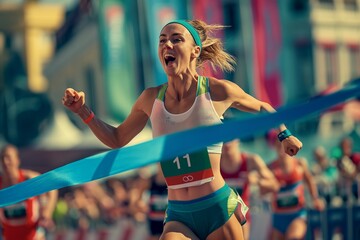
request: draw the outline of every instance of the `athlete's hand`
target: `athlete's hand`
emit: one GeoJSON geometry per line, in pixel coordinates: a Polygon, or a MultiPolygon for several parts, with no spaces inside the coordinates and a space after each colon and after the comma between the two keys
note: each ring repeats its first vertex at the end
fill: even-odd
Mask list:
{"type": "Polygon", "coordinates": [[[293,156],[297,154],[300,149],[301,149],[303,145],[301,141],[297,138],[294,136],[290,136],[282,141],[283,147],[285,151],[288,155],[293,156]]]}
{"type": "Polygon", "coordinates": [[[259,175],[256,171],[250,171],[248,174],[248,181],[250,184],[254,184],[254,185],[259,183],[260,176],[259,175]]]}
{"type": "Polygon", "coordinates": [[[76,113],[78,113],[80,109],[85,103],[85,96],[84,92],[79,92],[71,88],[67,88],[64,93],[62,100],[63,105],[73,112],[76,113]]]}
{"type": "Polygon", "coordinates": [[[313,205],[316,210],[320,211],[324,210],[325,206],[325,204],[323,200],[319,198],[317,198],[313,200],[313,205]]]}
{"type": "Polygon", "coordinates": [[[41,212],[39,222],[39,226],[43,227],[44,229],[51,230],[55,227],[55,224],[50,214],[42,213],[41,212]]]}

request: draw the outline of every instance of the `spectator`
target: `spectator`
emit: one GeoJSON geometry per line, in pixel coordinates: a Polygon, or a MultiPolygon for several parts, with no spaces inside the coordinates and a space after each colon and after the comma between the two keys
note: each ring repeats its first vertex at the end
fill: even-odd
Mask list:
{"type": "Polygon", "coordinates": [[[337,165],[340,172],[340,186],[342,198],[346,202],[352,198],[358,199],[359,192],[358,187],[359,189],[359,183],[358,185],[359,180],[360,164],[360,153],[353,153],[353,143],[351,138],[346,137],[341,140],[340,145],[341,154],[337,161],[337,165]]]}
{"type": "Polygon", "coordinates": [[[93,199],[94,202],[99,210],[99,224],[107,224],[111,222],[112,221],[111,217],[111,213],[115,207],[115,202],[105,189],[100,183],[96,181],[93,181],[83,185],[83,188],[84,192],[88,199],[93,199]]]}
{"type": "Polygon", "coordinates": [[[319,195],[326,200],[327,205],[331,204],[331,200],[337,193],[336,185],[338,181],[338,175],[339,175],[337,167],[331,162],[328,156],[324,147],[318,145],[313,151],[314,165],[312,168],[312,173],[315,179],[316,184],[319,191],[319,195]]]}
{"type": "Polygon", "coordinates": [[[110,216],[113,221],[115,221],[120,218],[128,216],[128,211],[129,201],[128,190],[125,183],[121,180],[117,178],[110,178],[105,181],[105,186],[110,195],[114,201],[114,209],[111,211],[110,216]]]}
{"type": "Polygon", "coordinates": [[[305,183],[308,188],[311,196],[314,208],[318,210],[324,210],[324,205],[321,199],[319,198],[318,193],[314,179],[307,166],[305,159],[299,159],[285,154],[281,142],[277,140],[276,134],[272,133],[269,136],[270,144],[275,148],[277,155],[276,159],[269,164],[269,167],[272,171],[280,184],[280,190],[274,194],[272,201],[272,207],[273,215],[272,224],[273,226],[271,236],[273,240],[286,239],[304,239],[307,229],[307,215],[305,203],[305,183]]]}
{"type": "MultiPolygon", "coordinates": [[[[260,193],[264,194],[270,192],[276,192],[279,188],[279,184],[260,156],[256,154],[247,153],[240,150],[240,141],[237,139],[228,142],[223,145],[222,151],[221,162],[220,160],[221,173],[228,185],[234,189],[236,189],[244,201],[246,205],[250,206],[251,211],[250,194],[250,185],[258,185],[260,188],[260,193]]],[[[246,217],[248,222],[243,227],[244,239],[249,239],[250,233],[250,215],[248,211],[246,217]]]]}
{"type": "Polygon", "coordinates": [[[158,167],[156,173],[151,176],[149,184],[147,194],[148,192],[148,206],[147,221],[150,235],[148,240],[155,240],[159,239],[163,230],[163,227],[168,198],[166,182],[161,170],[157,164],[158,167]]]}
{"type": "Polygon", "coordinates": [[[145,222],[147,218],[146,213],[147,215],[148,207],[146,203],[146,202],[142,197],[144,192],[145,192],[148,187],[149,182],[148,179],[143,177],[143,176],[136,174],[136,175],[129,179],[128,180],[128,184],[129,206],[129,216],[133,218],[136,222],[145,222]]]}
{"type": "MultiPolygon", "coordinates": [[[[2,234],[4,239],[9,240],[40,240],[45,239],[46,231],[54,228],[54,223],[52,217],[57,199],[57,191],[54,190],[40,196],[30,198],[18,203],[0,209],[0,219],[2,227],[2,234]]],[[[0,179],[0,189],[9,187],[40,175],[37,172],[20,168],[21,163],[17,147],[10,145],[6,145],[0,152],[1,167],[2,171],[0,179]]]]}

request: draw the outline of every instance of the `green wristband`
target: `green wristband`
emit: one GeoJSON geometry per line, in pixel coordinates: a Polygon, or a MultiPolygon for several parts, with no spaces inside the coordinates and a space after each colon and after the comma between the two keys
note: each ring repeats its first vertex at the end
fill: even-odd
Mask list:
{"type": "Polygon", "coordinates": [[[279,141],[281,142],[285,139],[293,135],[291,133],[288,129],[285,130],[279,133],[277,137],[278,137],[279,141]]]}

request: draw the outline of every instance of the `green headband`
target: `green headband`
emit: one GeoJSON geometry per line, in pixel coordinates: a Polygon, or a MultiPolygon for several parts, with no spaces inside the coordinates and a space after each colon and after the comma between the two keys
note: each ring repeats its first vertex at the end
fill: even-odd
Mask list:
{"type": "Polygon", "coordinates": [[[200,51],[202,48],[202,43],[199,35],[197,31],[191,24],[184,20],[175,20],[166,24],[164,27],[170,24],[176,23],[181,25],[183,26],[189,31],[193,38],[196,44],[196,45],[200,47],[200,51]]]}

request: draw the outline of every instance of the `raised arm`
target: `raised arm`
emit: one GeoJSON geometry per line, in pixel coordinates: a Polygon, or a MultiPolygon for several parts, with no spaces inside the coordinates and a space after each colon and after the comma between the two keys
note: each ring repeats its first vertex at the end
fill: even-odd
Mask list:
{"type": "MultiPolygon", "coordinates": [[[[215,99],[223,102],[224,111],[230,107],[235,108],[242,111],[254,113],[259,113],[264,111],[270,113],[276,111],[271,105],[265,102],[259,100],[255,98],[248,94],[236,84],[230,81],[226,80],[220,80],[212,79],[211,93],[214,94],[215,99]]],[[[302,142],[294,136],[288,131],[285,125],[281,124],[278,128],[279,134],[283,134],[280,138],[283,145],[286,153],[291,156],[296,155],[298,151],[302,148],[302,142]]]]}
{"type": "Polygon", "coordinates": [[[157,89],[155,88],[144,90],[135,103],[128,117],[121,124],[116,127],[110,125],[98,118],[85,103],[85,92],[79,92],[71,88],[65,89],[65,92],[62,101],[63,105],[76,114],[87,124],[97,138],[106,145],[112,148],[118,148],[123,146],[130,142],[146,125],[150,115],[152,105],[156,96],[157,89]]]}
{"type": "MultiPolygon", "coordinates": [[[[40,210],[39,214],[40,220],[39,224],[43,227],[47,229],[51,229],[55,226],[52,217],[53,217],[53,213],[55,209],[58,198],[58,190],[54,190],[47,192],[39,196],[40,204],[40,210]]],[[[24,173],[27,179],[30,179],[38,176],[41,175],[37,172],[29,170],[24,170],[24,173]]]]}
{"type": "Polygon", "coordinates": [[[279,190],[280,186],[279,182],[277,180],[273,174],[260,156],[256,154],[253,154],[249,157],[248,162],[250,171],[258,174],[258,178],[257,183],[259,185],[261,194],[265,194],[271,192],[276,192],[279,190]]]}
{"type": "Polygon", "coordinates": [[[318,190],[316,184],[315,179],[312,175],[309,169],[307,164],[306,159],[302,158],[299,161],[300,165],[303,169],[304,173],[304,180],[307,186],[308,186],[309,192],[311,196],[313,203],[314,208],[321,211],[322,210],[324,209],[324,205],[323,201],[319,198],[318,194],[318,190]]]}

